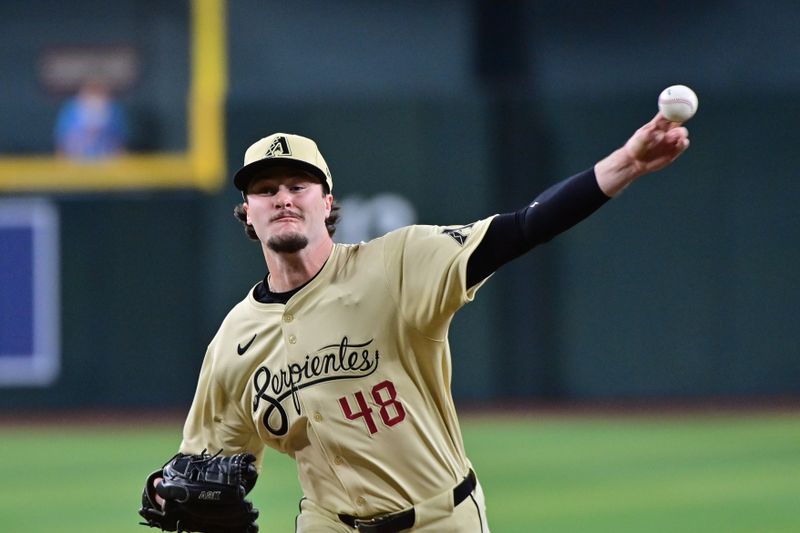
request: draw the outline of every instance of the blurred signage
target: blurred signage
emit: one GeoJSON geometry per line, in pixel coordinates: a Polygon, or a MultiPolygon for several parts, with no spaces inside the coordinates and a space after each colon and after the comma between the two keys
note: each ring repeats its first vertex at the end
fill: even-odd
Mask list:
{"type": "Polygon", "coordinates": [[[56,208],[46,200],[28,199],[0,200],[0,386],[47,385],[53,382],[58,375],[60,354],[59,343],[60,286],[59,279],[60,261],[58,241],[58,214],[56,208]]]}
{"type": "Polygon", "coordinates": [[[60,94],[74,92],[88,81],[99,82],[115,92],[127,91],[138,79],[140,67],[140,60],[138,52],[133,46],[69,46],[46,48],[39,59],[39,79],[48,92],[60,94]]]}
{"type": "Polygon", "coordinates": [[[384,235],[390,231],[416,223],[417,219],[417,213],[411,201],[402,195],[389,192],[384,192],[370,198],[366,198],[356,195],[346,196],[340,203],[343,210],[347,215],[341,219],[337,226],[335,241],[342,243],[354,243],[365,242],[384,235]]]}

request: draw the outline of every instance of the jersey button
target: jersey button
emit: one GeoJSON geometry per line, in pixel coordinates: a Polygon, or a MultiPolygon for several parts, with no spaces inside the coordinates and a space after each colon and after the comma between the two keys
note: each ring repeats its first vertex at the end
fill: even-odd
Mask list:
{"type": "Polygon", "coordinates": [[[360,496],[356,499],[356,504],[359,506],[364,506],[366,503],[366,499],[360,496]]]}
{"type": "Polygon", "coordinates": [[[290,335],[288,338],[288,342],[291,344],[295,344],[297,340],[295,336],[294,335],[290,335]]]}
{"type": "Polygon", "coordinates": [[[337,465],[341,465],[344,463],[344,459],[340,456],[338,456],[338,455],[334,457],[334,463],[337,465]]]}
{"type": "Polygon", "coordinates": [[[323,421],[323,417],[319,412],[315,412],[313,416],[314,421],[318,422],[322,422],[323,421]]]}
{"type": "Polygon", "coordinates": [[[292,314],[286,313],[283,318],[284,322],[288,323],[293,321],[293,317],[294,318],[292,314]]]}

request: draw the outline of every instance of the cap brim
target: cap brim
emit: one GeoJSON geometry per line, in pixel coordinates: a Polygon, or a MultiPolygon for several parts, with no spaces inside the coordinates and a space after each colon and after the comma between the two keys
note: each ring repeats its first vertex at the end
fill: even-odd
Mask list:
{"type": "Polygon", "coordinates": [[[237,171],[234,176],[234,186],[241,191],[246,192],[249,182],[267,169],[278,166],[285,166],[299,168],[309,173],[320,180],[323,185],[328,188],[327,178],[321,169],[304,161],[291,158],[279,157],[271,157],[256,161],[244,166],[237,171]]]}

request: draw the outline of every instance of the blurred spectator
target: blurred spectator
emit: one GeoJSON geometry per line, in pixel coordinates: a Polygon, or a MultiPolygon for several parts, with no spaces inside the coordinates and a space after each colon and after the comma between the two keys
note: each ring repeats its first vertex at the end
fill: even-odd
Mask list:
{"type": "Polygon", "coordinates": [[[89,81],[82,86],[77,95],[64,103],[59,113],[55,129],[56,150],[59,155],[77,159],[97,159],[121,154],[125,150],[128,134],[127,118],[121,105],[114,101],[107,85],[99,81],[89,81]]]}

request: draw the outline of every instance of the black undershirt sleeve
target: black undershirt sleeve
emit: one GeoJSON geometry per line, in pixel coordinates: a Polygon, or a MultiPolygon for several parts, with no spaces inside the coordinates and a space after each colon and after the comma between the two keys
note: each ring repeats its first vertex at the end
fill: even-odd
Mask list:
{"type": "Polygon", "coordinates": [[[467,267],[467,287],[473,286],[493,273],[502,265],[522,255],[539,244],[546,242],[577,224],[605,204],[609,199],[598,186],[593,167],[554,185],[543,192],[530,204],[514,212],[499,215],[492,220],[482,241],[470,257],[467,267]]]}

